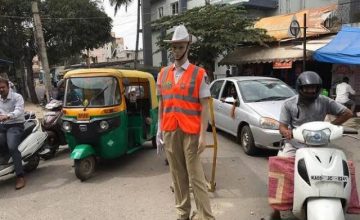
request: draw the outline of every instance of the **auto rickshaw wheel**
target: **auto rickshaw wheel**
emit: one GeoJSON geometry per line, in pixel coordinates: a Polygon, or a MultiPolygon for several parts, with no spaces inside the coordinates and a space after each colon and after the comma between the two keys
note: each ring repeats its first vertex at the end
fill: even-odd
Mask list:
{"type": "Polygon", "coordinates": [[[95,157],[94,156],[90,156],[82,159],[76,159],[75,162],[75,173],[78,179],[79,179],[82,181],[84,181],[90,178],[94,172],[96,163],[95,157]]]}

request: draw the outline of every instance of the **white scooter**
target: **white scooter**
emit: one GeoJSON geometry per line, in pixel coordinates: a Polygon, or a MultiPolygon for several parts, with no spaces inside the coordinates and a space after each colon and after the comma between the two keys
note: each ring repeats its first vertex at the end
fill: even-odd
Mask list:
{"type": "MultiPolygon", "coordinates": [[[[26,120],[24,124],[24,139],[21,143],[18,148],[21,153],[22,157],[22,162],[24,171],[29,172],[36,169],[39,163],[40,159],[38,154],[43,146],[47,137],[47,133],[42,131],[40,121],[36,118],[34,114],[30,113],[30,114],[26,116],[26,120]]],[[[15,170],[12,158],[8,156],[6,161],[0,164],[0,177],[14,172],[15,170]]],[[[5,155],[0,155],[3,156],[5,155]]]]}
{"type": "Polygon", "coordinates": [[[330,142],[341,137],[345,134],[357,134],[357,131],[344,131],[343,126],[336,126],[328,122],[309,122],[293,130],[293,138],[309,147],[297,149],[295,160],[294,175],[294,186],[293,213],[298,219],[319,220],[344,220],[346,208],[349,201],[351,190],[351,177],[347,163],[347,159],[345,155],[341,150],[333,148],[328,148],[330,142]]]}

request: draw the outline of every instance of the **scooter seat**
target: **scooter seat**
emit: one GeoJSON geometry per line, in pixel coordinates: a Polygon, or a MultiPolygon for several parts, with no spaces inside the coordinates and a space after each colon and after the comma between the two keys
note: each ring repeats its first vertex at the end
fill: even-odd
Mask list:
{"type": "Polygon", "coordinates": [[[36,124],[34,121],[28,121],[24,123],[24,132],[23,136],[24,138],[28,136],[30,134],[31,134],[33,129],[35,128],[36,124]]]}
{"type": "Polygon", "coordinates": [[[25,112],[24,114],[25,120],[31,119],[35,119],[36,117],[36,115],[32,112],[25,112]]]}

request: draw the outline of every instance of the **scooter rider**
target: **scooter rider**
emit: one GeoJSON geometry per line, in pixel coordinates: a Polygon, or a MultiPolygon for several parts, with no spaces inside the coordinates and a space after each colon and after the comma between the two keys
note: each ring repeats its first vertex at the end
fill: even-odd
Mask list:
{"type": "MultiPolygon", "coordinates": [[[[25,118],[24,117],[24,101],[22,96],[9,88],[9,80],[0,77],[0,154],[3,156],[8,151],[13,160],[15,168],[16,176],[17,176],[15,188],[20,189],[25,186],[24,171],[23,171],[21,154],[18,148],[22,140],[23,135],[25,118]]],[[[2,158],[1,163],[7,162],[6,158],[2,158]]]]}
{"type": "Polygon", "coordinates": [[[324,121],[327,114],[335,115],[336,117],[331,123],[335,125],[340,125],[352,117],[352,112],[344,106],[338,103],[334,100],[320,94],[322,86],[322,81],[320,77],[316,72],[310,71],[305,71],[298,76],[296,83],[297,95],[285,101],[282,107],[280,117],[280,124],[279,128],[280,132],[287,140],[281,151],[280,149],[278,156],[286,156],[294,157],[297,149],[305,146],[293,140],[292,141],[292,129],[297,127],[307,122],[318,121],[324,121]]]}

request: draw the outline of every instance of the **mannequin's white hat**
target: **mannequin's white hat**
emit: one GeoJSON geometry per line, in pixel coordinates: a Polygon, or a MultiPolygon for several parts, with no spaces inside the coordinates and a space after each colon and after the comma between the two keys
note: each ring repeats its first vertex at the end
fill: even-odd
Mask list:
{"type": "Polygon", "coordinates": [[[197,40],[198,39],[194,36],[188,33],[188,32],[185,26],[184,25],[180,25],[176,27],[171,40],[164,40],[164,42],[169,43],[175,43],[184,42],[195,43],[197,40]]]}

